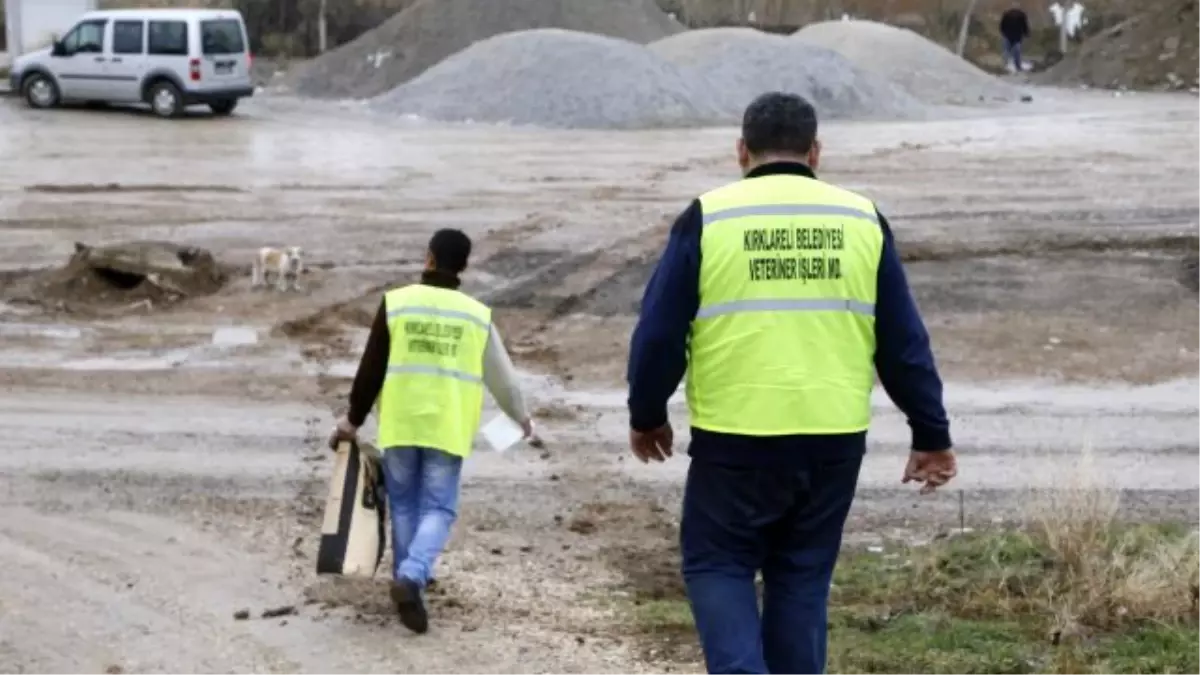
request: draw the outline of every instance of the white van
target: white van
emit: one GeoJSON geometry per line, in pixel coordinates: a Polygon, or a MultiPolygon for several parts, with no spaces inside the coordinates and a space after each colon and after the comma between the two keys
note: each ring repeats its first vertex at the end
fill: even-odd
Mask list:
{"type": "Polygon", "coordinates": [[[14,93],[22,95],[33,108],[50,108],[67,101],[131,104],[146,103],[160,117],[177,117],[190,105],[208,105],[215,115],[230,115],[241,98],[253,96],[254,88],[251,76],[252,57],[243,17],[234,10],[147,9],[88,12],[60,39],[49,48],[23,55],[14,61],[10,76],[14,93]]]}

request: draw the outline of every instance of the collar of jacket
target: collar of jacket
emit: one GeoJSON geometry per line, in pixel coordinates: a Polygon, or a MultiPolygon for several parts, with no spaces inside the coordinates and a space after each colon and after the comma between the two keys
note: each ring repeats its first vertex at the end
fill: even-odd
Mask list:
{"type": "Polygon", "coordinates": [[[789,161],[775,161],[763,164],[756,167],[746,174],[745,178],[754,178],[771,175],[796,175],[814,179],[816,178],[815,173],[812,169],[802,162],[789,161]]]}
{"type": "Polygon", "coordinates": [[[427,270],[422,272],[420,283],[424,285],[455,290],[457,290],[461,284],[461,280],[454,274],[440,270],[427,270]]]}

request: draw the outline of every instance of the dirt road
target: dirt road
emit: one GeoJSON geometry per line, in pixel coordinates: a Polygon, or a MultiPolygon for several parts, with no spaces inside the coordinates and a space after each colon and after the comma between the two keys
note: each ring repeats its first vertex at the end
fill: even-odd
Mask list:
{"type": "MultiPolygon", "coordinates": [[[[641,672],[665,667],[622,622],[621,605],[631,588],[672,583],[674,520],[686,458],[649,468],[626,459],[621,369],[633,312],[670,218],[697,193],[733,177],[732,130],[608,134],[437,127],[368,115],[359,108],[263,98],[228,120],[200,118],[168,123],[121,111],[34,112],[0,101],[0,327],[0,666],[3,671],[159,670],[376,672],[549,671],[641,672]],[[345,394],[378,288],[411,279],[428,235],[439,226],[464,227],[478,242],[469,288],[494,304],[551,444],[547,452],[480,453],[470,462],[459,529],[438,575],[433,635],[411,638],[392,619],[381,585],[314,578],[313,559],[329,461],[318,446],[345,394]],[[134,239],[167,240],[210,248],[235,274],[219,293],[164,306],[81,293],[47,298],[32,292],[45,269],[62,265],[78,241],[96,245],[134,239]],[[249,257],[259,245],[303,245],[314,265],[301,294],[251,291],[249,257]],[[262,620],[261,611],[286,606],[296,614],[262,620]],[[232,344],[215,331],[242,327],[232,344]]],[[[1017,517],[1027,489],[1063,483],[1082,472],[1124,492],[1126,515],[1139,519],[1197,519],[1197,295],[1184,258],[1195,257],[1198,210],[1195,100],[1189,97],[1046,94],[1033,105],[983,118],[914,124],[828,124],[823,176],[876,197],[892,223],[934,338],[963,464],[960,482],[969,523],[978,527],[1017,517]]],[[[907,443],[905,422],[880,394],[870,453],[849,531],[852,542],[921,535],[959,523],[957,492],[919,500],[897,482],[907,443]]],[[[675,426],[686,443],[686,415],[678,403],[675,426]]]]}

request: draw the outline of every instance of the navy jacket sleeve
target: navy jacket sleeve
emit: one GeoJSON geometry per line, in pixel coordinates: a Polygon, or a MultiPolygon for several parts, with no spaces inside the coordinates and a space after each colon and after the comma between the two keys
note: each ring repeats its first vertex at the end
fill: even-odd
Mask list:
{"type": "Polygon", "coordinates": [[[949,424],[943,403],[943,386],[935,364],[928,333],[912,296],[893,236],[886,220],[879,214],[884,240],[878,274],[875,326],[876,344],[875,366],[881,383],[891,399],[907,417],[912,433],[912,450],[935,451],[951,448],[949,424]]]}
{"type": "Polygon", "coordinates": [[[687,365],[687,344],[691,325],[699,306],[700,240],[702,225],[702,214],[699,200],[693,202],[677,219],[672,227],[666,247],[645,289],[638,322],[631,339],[627,372],[629,391],[628,401],[631,429],[648,432],[668,422],[667,403],[683,378],[687,365]]]}

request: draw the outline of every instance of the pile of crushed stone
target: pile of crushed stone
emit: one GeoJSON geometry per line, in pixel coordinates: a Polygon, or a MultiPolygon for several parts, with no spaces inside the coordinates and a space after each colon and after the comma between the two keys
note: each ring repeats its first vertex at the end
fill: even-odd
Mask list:
{"type": "Polygon", "coordinates": [[[909,30],[871,21],[852,20],[848,21],[828,21],[808,25],[793,34],[792,39],[836,51],[856,66],[898,85],[923,102],[934,105],[972,105],[1019,100],[1023,91],[981,70],[939,45],[909,30]]]}
{"type": "Polygon", "coordinates": [[[1199,19],[1196,0],[1146,0],[1138,5],[1139,14],[1089,39],[1075,51],[1069,52],[1065,59],[1037,77],[1037,81],[1048,84],[1077,85],[1118,89],[1183,89],[1200,86],[1200,47],[1197,28],[1199,19]]]}
{"type": "Polygon", "coordinates": [[[649,45],[651,51],[688,72],[698,81],[706,80],[713,87],[712,96],[726,118],[735,123],[739,121],[746,106],[758,95],[767,91],[784,91],[802,95],[814,105],[821,119],[873,118],[878,119],[910,119],[922,117],[928,109],[906,91],[880,76],[857,67],[839,53],[804,41],[766,33],[750,28],[711,28],[691,31],[669,37],[649,45]]]}
{"type": "Polygon", "coordinates": [[[298,67],[284,79],[284,85],[305,96],[328,98],[369,98],[389,91],[411,80],[439,62],[479,41],[507,32],[543,28],[560,28],[609,36],[644,44],[683,30],[683,26],[661,11],[653,0],[418,0],[385,23],[353,41],[298,67]]]}
{"type": "Polygon", "coordinates": [[[659,57],[641,45],[626,40],[559,29],[540,29],[503,34],[480,42],[438,64],[420,76],[371,102],[377,110],[443,121],[464,121],[581,129],[625,129],[693,126],[719,124],[726,119],[709,83],[659,57]]]}

